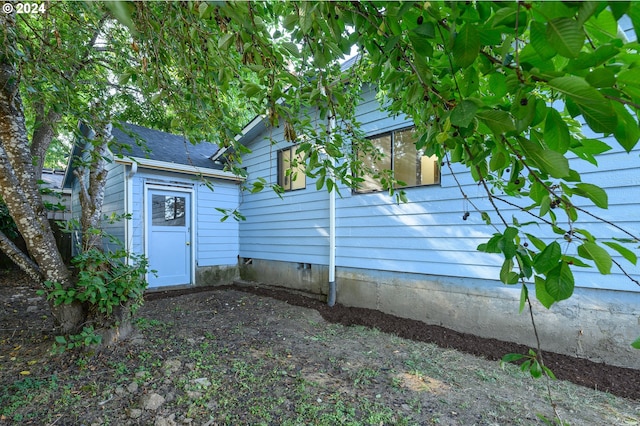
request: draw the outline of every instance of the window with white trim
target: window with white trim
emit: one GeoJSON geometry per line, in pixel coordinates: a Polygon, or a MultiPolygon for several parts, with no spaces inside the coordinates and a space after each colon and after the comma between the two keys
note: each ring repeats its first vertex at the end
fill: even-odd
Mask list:
{"type": "Polygon", "coordinates": [[[304,170],[304,158],[303,153],[296,153],[297,146],[293,146],[288,148],[278,151],[278,184],[286,191],[290,191],[302,189],[306,188],[306,178],[304,170]]]}
{"type": "Polygon", "coordinates": [[[358,158],[366,169],[371,171],[358,186],[357,193],[364,193],[380,191],[384,189],[377,175],[386,170],[391,170],[397,182],[394,188],[404,188],[440,184],[440,170],[438,158],[434,156],[425,156],[422,150],[417,150],[415,144],[417,140],[417,135],[414,127],[411,127],[374,136],[369,139],[379,154],[376,158],[364,152],[358,152],[358,158]]]}

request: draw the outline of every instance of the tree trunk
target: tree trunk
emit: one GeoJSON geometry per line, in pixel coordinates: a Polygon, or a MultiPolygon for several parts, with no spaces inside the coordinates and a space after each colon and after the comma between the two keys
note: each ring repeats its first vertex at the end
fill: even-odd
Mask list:
{"type": "Polygon", "coordinates": [[[42,282],[42,273],[38,265],[33,260],[17,247],[13,241],[2,232],[0,232],[0,250],[12,261],[32,279],[37,282],[42,282]]]}
{"type": "Polygon", "coordinates": [[[31,156],[35,163],[36,180],[40,181],[47,151],[55,135],[55,124],[60,121],[62,115],[51,110],[45,114],[45,106],[40,102],[35,106],[36,116],[36,120],[35,129],[31,140],[30,149],[31,156]]]}
{"type": "MultiPolygon", "coordinates": [[[[19,74],[12,63],[10,55],[0,55],[0,193],[25,242],[31,258],[40,269],[40,282],[46,281],[57,282],[65,286],[71,286],[71,276],[58,250],[37,185],[36,174],[30,153],[23,106],[19,91],[19,74]]],[[[84,320],[84,314],[81,306],[65,305],[53,310],[62,331],[66,333],[78,330],[84,320]]],[[[5,28],[5,48],[15,47],[15,41],[11,36],[12,28],[15,24],[14,14],[1,14],[0,19],[0,26],[5,28]]],[[[33,275],[33,268],[31,264],[24,271],[33,275]]],[[[22,266],[29,265],[23,262],[22,266]]]]}
{"type": "Polygon", "coordinates": [[[95,139],[91,141],[90,151],[91,159],[89,166],[84,166],[76,170],[76,177],[80,185],[79,196],[81,207],[81,224],[83,232],[83,250],[98,249],[102,250],[102,235],[86,231],[99,228],[101,224],[102,209],[104,200],[105,184],[108,172],[106,168],[107,163],[105,158],[108,152],[108,143],[112,137],[110,125],[108,125],[104,131],[97,132],[95,139]],[[87,169],[89,173],[87,178],[87,169]]]}

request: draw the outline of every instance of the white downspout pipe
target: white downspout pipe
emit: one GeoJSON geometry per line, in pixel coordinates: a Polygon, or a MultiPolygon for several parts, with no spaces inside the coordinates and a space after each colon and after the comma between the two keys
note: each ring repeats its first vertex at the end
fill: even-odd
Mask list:
{"type": "MultiPolygon", "coordinates": [[[[335,176],[332,168],[335,166],[335,160],[331,155],[330,157],[331,171],[330,169],[329,176],[334,184],[329,194],[329,281],[328,307],[332,307],[335,305],[336,297],[336,280],[335,276],[336,268],[336,204],[335,176]]],[[[329,140],[331,140],[333,131],[335,127],[335,117],[329,116],[328,129],[329,140]]]]}
{"type": "MultiPolygon", "coordinates": [[[[335,158],[329,155],[331,169],[329,172],[329,178],[333,181],[334,185],[329,193],[329,272],[328,282],[329,286],[327,303],[329,307],[334,307],[336,300],[336,289],[335,274],[336,268],[335,264],[336,256],[336,234],[335,230],[336,220],[336,209],[335,205],[336,201],[335,180],[333,169],[335,165],[335,158]]],[[[331,142],[332,138],[332,134],[335,127],[335,117],[329,115],[327,131],[327,143],[331,142]]],[[[323,85],[320,89],[322,95],[326,97],[326,91],[323,85]]]]}
{"type": "MultiPolygon", "coordinates": [[[[133,213],[133,178],[138,170],[137,163],[133,162],[130,169],[125,176],[125,204],[124,213],[133,213]]],[[[125,219],[125,249],[127,253],[127,263],[132,264],[132,259],[129,255],[131,254],[133,247],[133,243],[132,239],[133,235],[133,217],[130,219],[125,219]]],[[[126,171],[126,166],[122,166],[125,167],[125,173],[126,171]]]]}

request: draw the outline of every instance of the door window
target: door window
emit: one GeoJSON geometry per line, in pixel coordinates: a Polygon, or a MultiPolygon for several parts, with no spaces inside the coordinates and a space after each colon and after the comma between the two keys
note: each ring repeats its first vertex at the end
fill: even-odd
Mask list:
{"type": "Polygon", "coordinates": [[[157,226],[185,226],[185,215],[186,201],[185,197],[181,196],[155,195],[152,195],[152,225],[157,226]]]}

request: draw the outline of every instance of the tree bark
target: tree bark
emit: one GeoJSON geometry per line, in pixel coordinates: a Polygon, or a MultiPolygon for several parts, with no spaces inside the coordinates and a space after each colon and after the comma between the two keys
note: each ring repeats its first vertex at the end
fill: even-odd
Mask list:
{"type": "Polygon", "coordinates": [[[56,133],[54,126],[60,121],[62,115],[52,110],[45,114],[45,106],[40,102],[35,106],[36,118],[35,129],[31,139],[30,152],[35,164],[36,181],[39,181],[41,178],[47,151],[56,133]]]}
{"type": "Polygon", "coordinates": [[[81,224],[83,232],[83,250],[98,249],[102,249],[102,236],[98,234],[86,231],[92,229],[96,229],[100,227],[101,217],[104,198],[105,184],[108,172],[106,168],[107,163],[105,158],[108,152],[108,143],[111,138],[110,126],[101,132],[97,132],[95,139],[90,142],[92,146],[88,148],[90,151],[91,159],[89,167],[84,166],[76,170],[76,176],[80,185],[79,196],[82,214],[81,217],[81,224]],[[89,176],[85,175],[89,169],[89,176]]]}
{"type": "Polygon", "coordinates": [[[0,230],[0,250],[33,280],[38,283],[43,282],[41,270],[35,262],[16,246],[14,242],[2,232],[0,230]]]}
{"type": "MultiPolygon", "coordinates": [[[[65,286],[72,286],[70,274],[57,247],[37,185],[35,170],[30,153],[24,114],[24,108],[19,91],[20,76],[11,60],[10,55],[0,55],[0,193],[25,242],[31,258],[40,267],[41,275],[40,282],[45,281],[57,282],[65,286]]],[[[78,330],[84,319],[83,307],[76,305],[62,305],[53,311],[63,332],[68,333],[78,330]]],[[[5,47],[16,47],[15,39],[11,37],[15,23],[14,14],[1,14],[0,19],[0,26],[5,28],[5,47]]],[[[22,266],[28,266],[24,271],[32,275],[33,267],[26,262],[22,262],[22,266]]]]}

